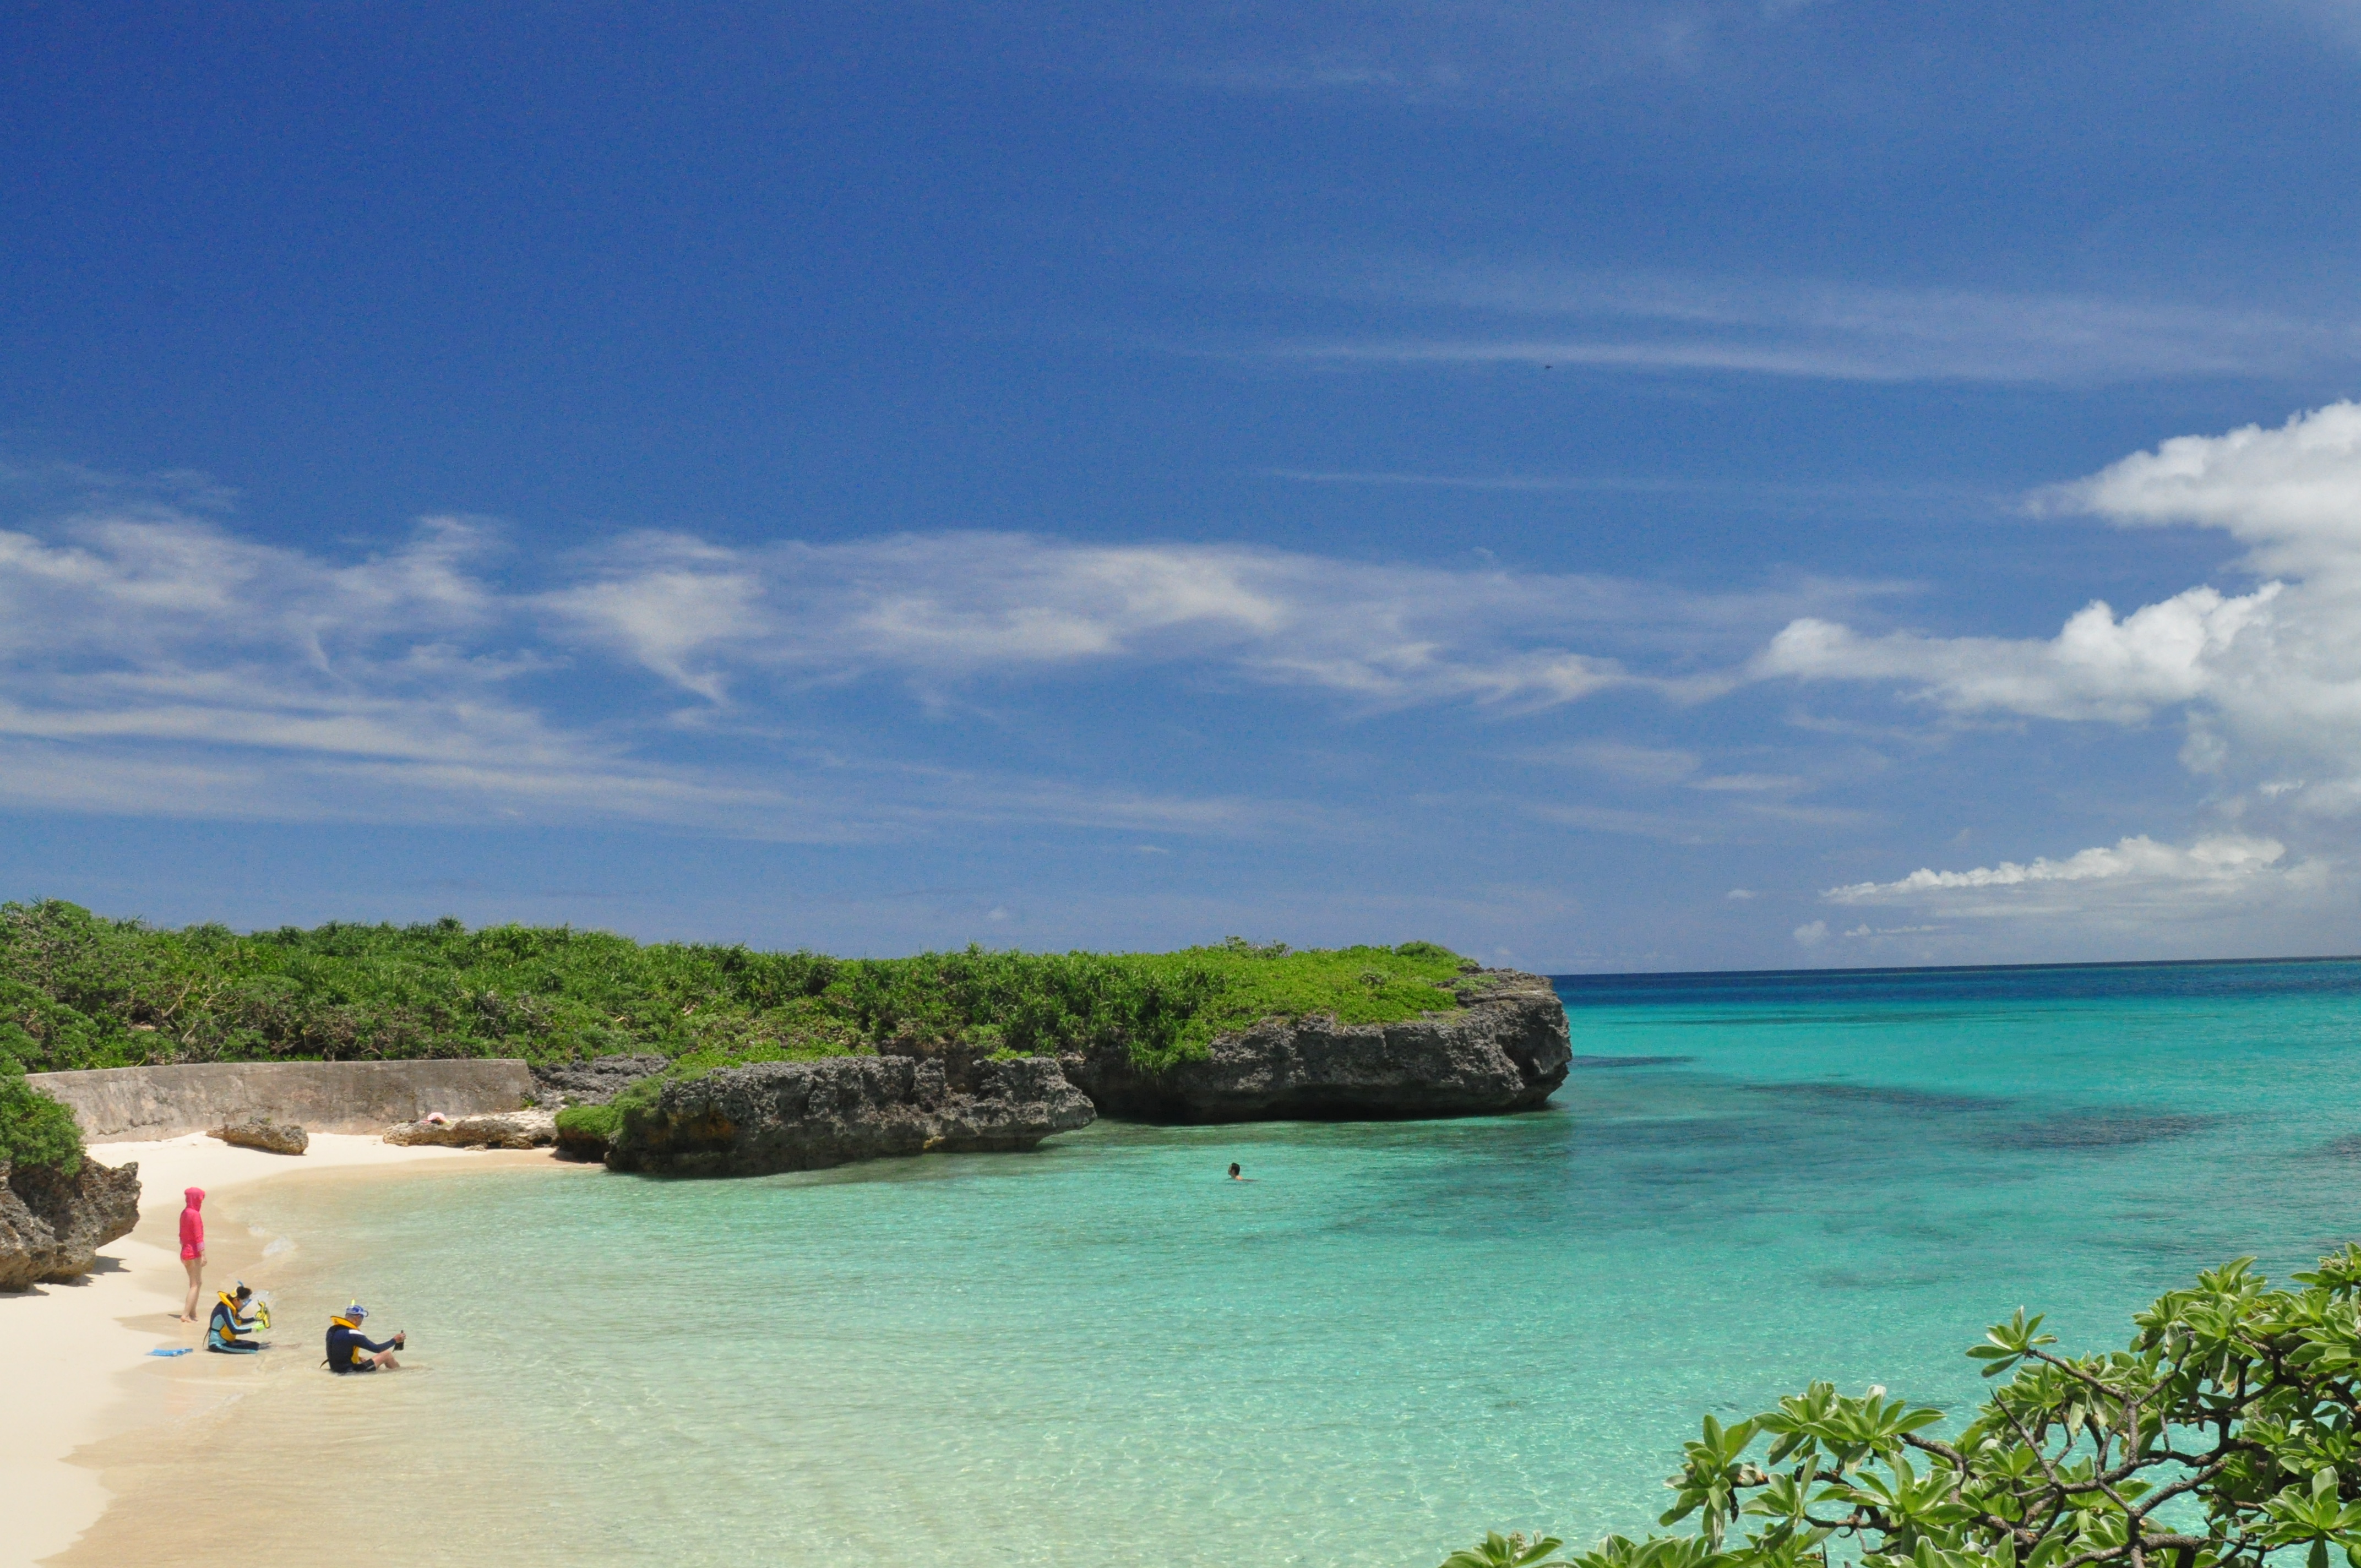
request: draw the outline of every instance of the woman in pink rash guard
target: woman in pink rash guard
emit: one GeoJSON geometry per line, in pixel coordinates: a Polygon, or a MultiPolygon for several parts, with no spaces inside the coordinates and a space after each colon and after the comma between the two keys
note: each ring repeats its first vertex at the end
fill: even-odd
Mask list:
{"type": "Polygon", "coordinates": [[[203,1189],[192,1186],[184,1190],[186,1205],[180,1217],[181,1256],[189,1277],[189,1288],[181,1321],[192,1323],[197,1322],[197,1310],[201,1293],[204,1250],[204,1227],[200,1211],[204,1196],[203,1189]]]}

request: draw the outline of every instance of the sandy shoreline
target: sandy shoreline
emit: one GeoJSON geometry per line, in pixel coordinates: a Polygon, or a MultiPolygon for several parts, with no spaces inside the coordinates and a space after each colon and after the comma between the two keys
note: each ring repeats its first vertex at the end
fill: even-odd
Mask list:
{"type": "MultiPolygon", "coordinates": [[[[509,1153],[387,1145],[374,1135],[313,1135],[308,1154],[292,1158],[231,1147],[201,1134],[156,1143],[93,1145],[90,1156],[111,1167],[137,1161],[142,1187],[139,1223],[131,1234],[103,1249],[99,1269],[72,1284],[41,1286],[22,1294],[0,1293],[0,1387],[8,1389],[11,1420],[0,1425],[0,1516],[10,1523],[0,1541],[0,1565],[32,1564],[66,1550],[102,1516],[110,1499],[97,1469],[71,1462],[76,1450],[153,1423],[182,1420],[237,1396],[215,1373],[236,1359],[198,1354],[174,1358],[150,1357],[151,1348],[202,1345],[203,1329],[176,1321],[187,1282],[178,1257],[177,1220],[186,1186],[205,1188],[208,1245],[205,1307],[214,1290],[241,1277],[268,1292],[276,1271],[269,1237],[249,1235],[238,1200],[257,1183],[340,1174],[349,1178],[536,1167],[559,1171],[572,1169],[540,1151],[509,1153]]],[[[317,1324],[285,1324],[281,1333],[309,1339],[317,1324]]]]}

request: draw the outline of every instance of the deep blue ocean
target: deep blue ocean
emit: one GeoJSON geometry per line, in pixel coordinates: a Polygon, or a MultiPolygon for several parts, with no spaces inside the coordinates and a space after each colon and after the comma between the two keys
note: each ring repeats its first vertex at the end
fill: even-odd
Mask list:
{"type": "Polygon", "coordinates": [[[663,1563],[1362,1564],[1427,1568],[1487,1529],[1546,1527],[1578,1541],[1649,1526],[1682,1442],[1704,1411],[1736,1418],[1822,1376],[1964,1411],[1980,1387],[1963,1348],[2019,1304],[2045,1312],[2070,1346],[2121,1343],[2134,1310],[2204,1266],[2252,1253],[2277,1277],[2361,1230],[2361,961],[1566,979],[1577,1065],[1548,1110],[1518,1117],[1433,1123],[1169,1129],[1104,1124],[1027,1156],[937,1157],[768,1179],[705,1183],[527,1172],[386,1185],[373,1204],[322,1182],[269,1192],[250,1206],[299,1267],[280,1298],[366,1290],[385,1322],[409,1326],[425,1376],[388,1381],[382,1426],[320,1435],[323,1462],[400,1471],[457,1518],[485,1519],[453,1560],[663,1563]]]}

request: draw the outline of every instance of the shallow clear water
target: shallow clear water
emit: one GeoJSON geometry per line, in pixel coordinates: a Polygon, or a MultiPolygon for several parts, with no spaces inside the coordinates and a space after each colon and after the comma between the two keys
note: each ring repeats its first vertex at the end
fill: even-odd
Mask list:
{"type": "Polygon", "coordinates": [[[1743,1414],[1818,1376],[1962,1408],[1979,1386],[1961,1349],[2020,1302],[2047,1311],[2070,1343],[2121,1341],[2131,1310],[2202,1266],[2253,1252],[2277,1275],[2361,1230],[2361,962],[1566,981],[1578,1066],[1548,1112],[1492,1121],[1168,1130],[1103,1124],[1027,1156],[938,1157],[762,1180],[698,1183],[530,1173],[401,1184],[363,1207],[323,1186],[258,1199],[252,1218],[297,1240],[308,1283],[280,1293],[285,1326],[305,1294],[361,1288],[429,1372],[368,1396],[435,1409],[432,1445],[354,1419],[335,1460],[405,1466],[454,1518],[497,1500],[500,1522],[467,1533],[483,1556],[612,1563],[835,1563],[853,1554],[1016,1563],[1428,1564],[1489,1528],[1547,1526],[1576,1540],[1646,1528],[1700,1411],[1743,1414]]]}

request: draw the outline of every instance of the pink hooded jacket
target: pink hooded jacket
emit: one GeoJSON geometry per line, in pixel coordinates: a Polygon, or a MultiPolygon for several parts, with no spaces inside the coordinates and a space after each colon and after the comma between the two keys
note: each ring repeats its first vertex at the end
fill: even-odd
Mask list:
{"type": "Polygon", "coordinates": [[[203,1189],[192,1186],[183,1191],[187,1203],[180,1217],[181,1257],[184,1260],[203,1257],[204,1246],[204,1229],[200,1209],[205,1194],[203,1189]]]}

